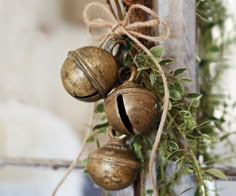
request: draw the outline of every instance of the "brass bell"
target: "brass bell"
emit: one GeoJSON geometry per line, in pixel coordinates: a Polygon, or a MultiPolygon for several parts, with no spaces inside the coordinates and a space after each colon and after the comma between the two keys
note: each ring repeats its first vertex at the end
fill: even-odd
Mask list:
{"type": "Polygon", "coordinates": [[[139,171],[140,164],[137,160],[132,152],[128,148],[125,142],[126,142],[125,138],[112,137],[108,143],[94,152],[88,155],[88,164],[87,166],[88,172],[95,183],[103,188],[107,190],[119,190],[127,187],[132,184],[135,180],[139,171]]]}
{"type": "Polygon", "coordinates": [[[111,127],[115,130],[123,134],[139,134],[150,131],[158,127],[159,112],[159,108],[157,104],[157,97],[150,91],[146,89],[141,87],[134,83],[137,73],[136,68],[131,67],[131,74],[129,80],[124,82],[121,86],[118,87],[112,92],[107,97],[104,102],[104,108],[107,119],[111,127]]]}
{"type": "Polygon", "coordinates": [[[80,48],[74,51],[69,51],[68,55],[63,64],[61,71],[61,77],[63,85],[65,89],[69,94],[78,99],[82,101],[89,102],[93,102],[105,97],[112,88],[117,79],[117,75],[118,67],[114,58],[110,53],[103,49],[97,47],[89,46],[80,48]]]}

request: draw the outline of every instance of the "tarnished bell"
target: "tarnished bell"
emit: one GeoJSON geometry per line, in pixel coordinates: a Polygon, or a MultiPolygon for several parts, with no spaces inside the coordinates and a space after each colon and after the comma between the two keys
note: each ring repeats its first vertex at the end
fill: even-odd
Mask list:
{"type": "Polygon", "coordinates": [[[61,71],[61,77],[63,85],[67,92],[74,97],[82,101],[89,102],[97,101],[102,98],[105,98],[107,94],[112,88],[117,79],[117,75],[118,67],[114,58],[110,53],[103,49],[97,47],[89,46],[80,48],[74,51],[69,51],[68,55],[63,64],[61,71]]]}
{"type": "Polygon", "coordinates": [[[118,132],[125,134],[140,134],[146,132],[151,131],[157,127],[159,116],[159,109],[157,103],[157,97],[150,91],[144,88],[140,87],[133,82],[136,76],[136,69],[133,67],[131,67],[132,71],[129,80],[124,82],[122,85],[115,89],[112,93],[108,95],[104,102],[104,108],[107,119],[111,127],[118,132]]]}
{"type": "Polygon", "coordinates": [[[125,188],[132,184],[135,180],[139,171],[140,163],[136,159],[134,155],[128,148],[128,147],[125,143],[125,139],[118,138],[114,136],[107,144],[92,153],[88,157],[88,163],[87,168],[90,175],[94,182],[98,185],[107,190],[117,190],[125,188]]]}

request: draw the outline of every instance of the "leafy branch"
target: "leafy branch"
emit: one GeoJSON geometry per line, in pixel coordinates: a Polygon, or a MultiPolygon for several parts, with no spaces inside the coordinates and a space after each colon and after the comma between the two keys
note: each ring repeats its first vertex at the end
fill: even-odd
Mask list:
{"type": "MultiPolygon", "coordinates": [[[[185,92],[185,85],[192,80],[182,75],[186,71],[185,67],[179,68],[166,74],[170,96],[170,102],[169,106],[168,117],[165,123],[165,127],[157,153],[158,162],[157,169],[157,179],[160,195],[173,195],[173,186],[180,177],[184,175],[192,175],[196,177],[197,182],[196,186],[183,191],[183,193],[195,188],[195,195],[208,195],[208,189],[205,183],[208,180],[213,180],[216,178],[226,179],[225,175],[219,169],[215,169],[214,164],[221,161],[218,155],[211,152],[211,148],[214,148],[217,141],[225,141],[229,144],[229,137],[236,132],[227,132],[222,128],[225,121],[224,115],[227,115],[227,107],[230,107],[229,103],[225,101],[225,96],[222,94],[215,95],[214,90],[214,83],[219,80],[221,73],[227,66],[223,56],[223,51],[226,41],[223,35],[224,23],[228,15],[224,6],[220,0],[215,0],[205,1],[197,0],[196,7],[197,11],[198,39],[198,51],[197,58],[200,65],[200,93],[190,92],[185,92]],[[168,164],[176,164],[176,170],[170,177],[166,177],[166,173],[168,169],[168,164]],[[212,29],[216,26],[220,28],[221,35],[220,39],[215,40],[212,29]],[[220,118],[215,116],[215,111],[220,108],[223,108],[223,113],[220,118]],[[217,66],[213,75],[210,70],[212,62],[217,66]],[[203,161],[199,161],[201,157],[203,161]]],[[[160,74],[149,57],[126,37],[121,38],[126,44],[119,46],[123,53],[123,61],[120,63],[124,66],[135,65],[137,68],[138,74],[135,81],[141,86],[153,92],[158,98],[158,108],[162,108],[162,100],[164,92],[163,85],[160,74]]],[[[148,153],[152,148],[152,135],[137,135],[129,138],[130,149],[133,150],[136,156],[143,164],[145,170],[145,165],[149,160],[148,153]]],[[[106,121],[102,104],[98,104],[97,110],[101,115],[101,123],[94,127],[95,135],[102,134],[106,134],[106,130],[109,125],[106,121]]],[[[157,46],[150,49],[150,51],[163,67],[174,62],[169,58],[163,59],[162,56],[165,47],[157,46]]],[[[152,190],[147,190],[146,193],[152,196],[152,190]]],[[[232,144],[230,149],[233,150],[232,144]]]]}

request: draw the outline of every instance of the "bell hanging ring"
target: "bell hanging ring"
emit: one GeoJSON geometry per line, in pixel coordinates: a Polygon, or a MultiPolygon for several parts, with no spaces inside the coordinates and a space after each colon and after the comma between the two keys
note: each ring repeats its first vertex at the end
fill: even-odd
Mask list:
{"type": "Polygon", "coordinates": [[[74,51],[70,51],[67,58],[65,60],[61,69],[61,77],[63,85],[65,89],[69,94],[78,99],[82,101],[89,102],[93,102],[106,97],[109,91],[110,91],[117,80],[117,76],[118,68],[117,64],[114,58],[110,53],[103,49],[97,47],[89,46],[80,48],[74,51]]]}
{"type": "Polygon", "coordinates": [[[87,166],[88,172],[95,183],[103,188],[107,190],[119,190],[127,187],[132,184],[135,180],[139,171],[140,165],[135,156],[128,148],[126,144],[126,138],[122,137],[112,137],[108,143],[94,152],[88,155],[88,164],[87,166]]]}
{"type": "MultiPolygon", "coordinates": [[[[108,95],[104,102],[104,108],[107,119],[111,127],[118,132],[129,135],[134,134],[140,134],[148,132],[153,130],[157,128],[159,119],[159,108],[157,104],[157,97],[150,91],[137,85],[134,81],[136,77],[137,72],[135,67],[131,66],[131,73],[128,81],[125,81],[122,85],[118,87],[108,95]]],[[[122,78],[122,73],[125,68],[121,68],[120,71],[119,77],[122,78]]]]}

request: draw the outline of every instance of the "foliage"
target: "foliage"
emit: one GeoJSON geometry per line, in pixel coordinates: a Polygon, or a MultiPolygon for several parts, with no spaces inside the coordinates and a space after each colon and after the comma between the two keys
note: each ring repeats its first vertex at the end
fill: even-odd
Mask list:
{"type": "MultiPolygon", "coordinates": [[[[195,174],[198,181],[198,189],[206,193],[206,188],[204,179],[210,179],[213,173],[201,168],[196,156],[198,151],[198,144],[203,143],[210,143],[214,140],[211,136],[201,131],[202,127],[208,126],[211,122],[205,122],[198,124],[196,120],[196,108],[200,105],[201,94],[195,93],[189,93],[185,92],[184,87],[185,83],[190,81],[183,76],[183,74],[186,70],[186,68],[179,68],[166,74],[168,80],[168,84],[170,95],[170,103],[168,115],[165,124],[165,129],[163,133],[157,154],[159,158],[157,169],[159,174],[157,177],[159,190],[162,195],[170,195],[174,193],[171,187],[173,184],[173,180],[177,180],[181,173],[188,174],[195,174]],[[175,172],[167,179],[165,174],[166,165],[169,163],[175,163],[177,168],[175,172]]],[[[149,57],[140,51],[133,57],[133,52],[134,46],[132,42],[126,38],[125,38],[128,45],[127,50],[129,53],[124,60],[123,65],[126,66],[131,63],[137,65],[138,75],[137,80],[141,86],[150,90],[155,93],[157,97],[161,100],[164,92],[162,81],[158,69],[153,64],[149,57]],[[126,58],[130,59],[128,62],[126,58]]],[[[143,163],[147,163],[148,161],[147,152],[152,149],[152,142],[149,136],[141,135],[137,135],[130,138],[129,142],[131,150],[133,150],[139,160],[143,163]]],[[[171,63],[172,59],[162,59],[162,56],[164,49],[158,46],[150,49],[153,55],[161,62],[166,62],[171,63]]],[[[109,125],[105,122],[96,126],[94,129],[101,132],[109,125]]],[[[97,111],[102,112],[102,106],[98,104],[97,111]]],[[[159,101],[159,108],[161,108],[162,101],[159,101]]],[[[161,63],[163,67],[168,63],[161,63]]],[[[226,177],[224,176],[218,175],[217,177],[226,177]]],[[[222,174],[218,170],[217,174],[222,174]]]]}
{"type": "MultiPolygon", "coordinates": [[[[216,142],[227,140],[232,133],[223,130],[224,117],[225,113],[223,112],[221,117],[215,116],[215,111],[221,108],[225,109],[228,105],[223,94],[213,94],[214,85],[225,68],[226,64],[223,58],[223,50],[225,39],[215,40],[213,36],[213,28],[219,27],[222,37],[223,35],[224,23],[227,17],[227,13],[223,3],[219,0],[209,0],[207,1],[197,0],[198,51],[198,57],[200,68],[200,94],[195,92],[185,92],[184,86],[192,80],[183,76],[186,69],[185,67],[179,68],[166,74],[170,95],[170,102],[168,114],[165,124],[165,128],[163,132],[157,153],[157,183],[160,195],[174,195],[173,186],[180,177],[184,175],[191,175],[195,177],[197,182],[196,186],[182,192],[186,192],[193,188],[195,189],[195,195],[208,195],[208,190],[206,184],[206,180],[212,180],[216,178],[226,179],[225,175],[220,171],[214,168],[214,164],[219,160],[219,155],[210,153],[210,147],[214,149],[216,142]],[[167,168],[174,163],[175,171],[167,177],[167,168]],[[213,62],[215,66],[215,71],[212,75],[211,68],[213,62]],[[199,157],[203,160],[200,164],[199,157]]],[[[123,41],[127,42],[125,46],[121,46],[121,50],[126,51],[122,64],[123,66],[136,65],[138,73],[136,80],[140,85],[156,94],[159,100],[159,108],[162,107],[162,100],[164,91],[162,81],[158,70],[154,65],[150,58],[134,45],[127,37],[123,37],[123,41]]],[[[143,164],[148,163],[148,152],[152,150],[153,139],[153,135],[137,135],[129,138],[130,149],[133,150],[136,156],[143,164]]],[[[108,125],[104,112],[103,104],[98,104],[96,110],[101,116],[101,122],[93,128],[94,133],[87,141],[92,142],[96,139],[98,147],[100,147],[97,135],[106,133],[108,125]]],[[[161,57],[165,49],[159,45],[150,49],[151,52],[163,67],[172,63],[174,61],[168,58],[164,59],[161,57]]],[[[152,195],[152,190],[146,190],[146,195],[152,195]]]]}

